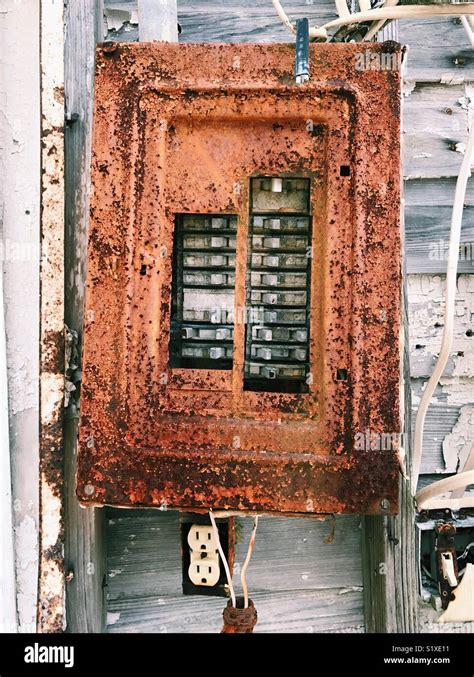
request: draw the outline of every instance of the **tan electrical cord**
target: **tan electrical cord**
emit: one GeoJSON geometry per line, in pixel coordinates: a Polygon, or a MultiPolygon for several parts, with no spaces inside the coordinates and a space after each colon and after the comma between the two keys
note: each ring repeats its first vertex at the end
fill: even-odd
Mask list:
{"type": "MultiPolygon", "coordinates": [[[[241,582],[243,590],[244,600],[244,608],[248,608],[249,599],[246,578],[247,571],[253,551],[258,523],[258,516],[255,516],[248,548],[247,553],[241,572],[241,582]]],[[[214,534],[218,549],[226,574],[233,607],[236,608],[236,598],[229,566],[220,542],[220,538],[216,522],[212,511],[209,511],[209,514],[214,534]]]]}
{"type": "MultiPolygon", "coordinates": [[[[372,22],[376,24],[371,27],[364,40],[370,39],[387,20],[426,18],[441,16],[473,17],[474,13],[474,3],[450,3],[422,5],[401,5],[396,6],[389,0],[381,7],[354,13],[346,12],[344,6],[346,0],[337,0],[335,4],[339,17],[319,27],[310,27],[309,32],[310,38],[322,40],[328,40],[328,30],[354,24],[372,22]]],[[[271,0],[278,15],[289,31],[295,34],[295,27],[285,12],[279,0],[271,0]]],[[[466,26],[464,20],[462,24],[466,26]]]]}
{"type": "Polygon", "coordinates": [[[255,516],[250,539],[247,553],[244,564],[241,571],[241,581],[244,597],[244,608],[248,608],[248,592],[246,580],[246,574],[250,561],[252,554],[255,541],[257,527],[258,525],[258,516],[255,516]]]}
{"type": "Polygon", "coordinates": [[[217,546],[225,571],[228,583],[233,608],[237,607],[236,606],[236,598],[229,567],[227,560],[223,551],[218,530],[213,513],[209,510],[209,514],[217,546]]]}

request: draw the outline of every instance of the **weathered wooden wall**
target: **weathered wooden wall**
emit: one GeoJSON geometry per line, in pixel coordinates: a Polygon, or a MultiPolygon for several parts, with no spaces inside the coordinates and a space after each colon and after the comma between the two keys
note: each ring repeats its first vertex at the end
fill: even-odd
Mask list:
{"type": "MultiPolygon", "coordinates": [[[[445,266],[443,244],[448,242],[450,209],[473,97],[474,53],[469,48],[462,27],[450,18],[399,24],[399,39],[410,46],[406,76],[404,108],[404,154],[406,241],[413,397],[415,406],[438,351],[442,328],[442,294],[445,266]]],[[[261,520],[255,553],[249,573],[250,590],[260,614],[259,631],[363,631],[366,622],[363,609],[360,520],[356,517],[339,517],[332,543],[326,542],[331,529],[330,522],[269,518],[261,520]]],[[[222,598],[185,597],[181,594],[180,573],[179,517],[174,513],[109,510],[107,515],[108,631],[141,631],[170,632],[219,631],[222,598]]],[[[456,335],[449,367],[428,414],[426,447],[421,484],[430,481],[448,470],[441,453],[444,439],[453,459],[464,436],[472,434],[473,377],[472,324],[474,309],[474,188],[471,182],[466,204],[463,237],[467,255],[460,265],[459,290],[456,335]]],[[[275,15],[269,0],[236,0],[227,3],[181,0],[178,5],[183,41],[267,42],[292,40],[275,15]]],[[[136,40],[138,19],[136,3],[106,2],[106,29],[110,40],[136,40]]],[[[322,23],[333,15],[333,1],[286,0],[285,5],[292,17],[309,16],[314,23],[322,23]]],[[[426,611],[422,612],[422,626],[436,630],[426,611]]],[[[382,535],[391,526],[386,522],[380,526],[382,535]]],[[[238,549],[238,560],[243,560],[242,545],[238,549]]],[[[79,227],[82,234],[85,226],[81,217],[79,227]]],[[[248,520],[242,520],[248,536],[248,520]]],[[[393,581],[394,596],[397,581],[393,581]]]]}

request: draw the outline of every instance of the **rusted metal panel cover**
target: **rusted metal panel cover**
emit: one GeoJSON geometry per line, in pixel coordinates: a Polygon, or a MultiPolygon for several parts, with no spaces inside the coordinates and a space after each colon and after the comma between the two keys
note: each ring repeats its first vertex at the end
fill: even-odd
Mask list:
{"type": "Polygon", "coordinates": [[[401,262],[400,249],[400,70],[373,69],[389,53],[399,62],[399,45],[312,45],[311,81],[295,86],[293,45],[221,45],[117,44],[98,47],[93,148],[93,180],[85,320],[79,466],[77,492],[83,503],[295,513],[396,513],[398,498],[397,455],[400,426],[399,398],[401,262]]]}

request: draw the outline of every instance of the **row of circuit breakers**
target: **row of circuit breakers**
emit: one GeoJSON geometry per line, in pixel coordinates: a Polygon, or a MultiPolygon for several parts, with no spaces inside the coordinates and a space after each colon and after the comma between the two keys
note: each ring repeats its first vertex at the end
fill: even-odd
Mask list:
{"type": "Polygon", "coordinates": [[[311,220],[309,210],[310,180],[298,178],[253,178],[252,183],[251,211],[249,221],[248,255],[245,318],[234,318],[237,215],[178,215],[175,229],[173,293],[169,366],[178,368],[231,370],[233,356],[234,320],[246,322],[245,347],[244,389],[258,391],[305,392],[308,371],[310,262],[311,220]],[[270,213],[276,201],[264,193],[278,193],[278,213],[270,213]]]}

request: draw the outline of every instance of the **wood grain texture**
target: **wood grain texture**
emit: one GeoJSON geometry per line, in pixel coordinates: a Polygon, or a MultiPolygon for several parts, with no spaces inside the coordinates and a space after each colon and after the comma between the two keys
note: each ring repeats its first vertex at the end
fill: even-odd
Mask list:
{"type": "MultiPolygon", "coordinates": [[[[364,632],[362,591],[358,590],[343,591],[336,589],[328,590],[254,592],[252,598],[258,611],[258,621],[254,633],[299,633],[364,632]]],[[[159,598],[146,598],[122,599],[109,604],[109,633],[132,633],[139,632],[162,633],[219,633],[222,628],[222,612],[226,602],[223,598],[201,597],[168,597],[164,596],[159,598]]]]}
{"type": "MultiPolygon", "coordinates": [[[[89,176],[95,45],[102,37],[102,14],[101,3],[94,0],[77,0],[67,3],[65,18],[66,41],[65,70],[66,122],[65,147],[65,201],[66,303],[65,322],[81,336],[84,289],[89,199],[89,176]]],[[[73,574],[73,578],[66,585],[66,611],[68,632],[103,632],[105,625],[105,595],[104,588],[106,573],[105,530],[104,511],[79,507],[75,492],[77,426],[77,413],[70,408],[65,425],[64,441],[65,449],[66,519],[65,567],[67,574],[73,574]]]]}

